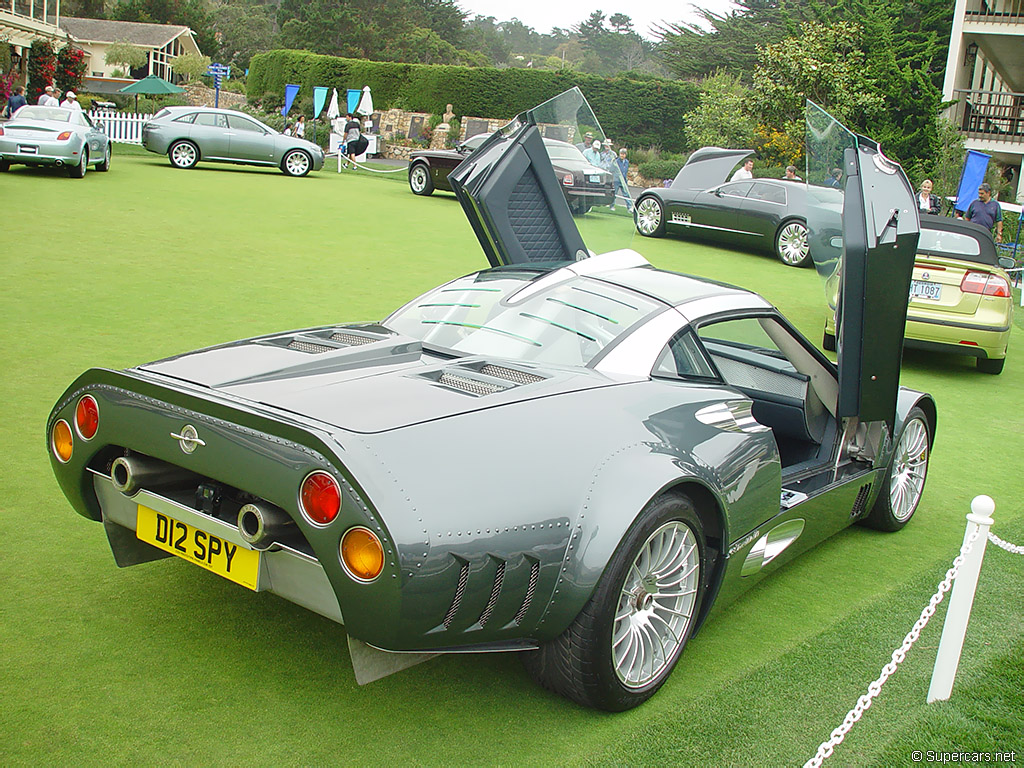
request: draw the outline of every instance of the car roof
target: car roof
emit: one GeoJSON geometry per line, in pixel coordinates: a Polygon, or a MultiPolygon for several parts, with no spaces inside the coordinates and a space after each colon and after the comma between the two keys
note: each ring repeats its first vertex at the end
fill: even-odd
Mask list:
{"type": "Polygon", "coordinates": [[[680,308],[690,321],[698,320],[705,316],[729,309],[765,309],[771,306],[765,299],[751,291],[724,283],[690,275],[662,270],[649,265],[632,267],[601,273],[594,276],[601,279],[657,299],[667,304],[680,308]]]}
{"type": "MultiPolygon", "coordinates": [[[[919,247],[918,252],[923,254],[963,260],[993,266],[998,265],[998,255],[995,243],[990,231],[979,225],[965,220],[931,215],[922,215],[920,219],[922,230],[930,230],[940,233],[950,233],[971,238],[977,242],[979,247],[979,253],[975,254],[955,252],[937,248],[919,247]]],[[[933,242],[942,242],[937,237],[933,242]]]]}
{"type": "Polygon", "coordinates": [[[228,114],[252,118],[253,116],[237,110],[204,106],[186,106],[177,105],[164,107],[160,110],[166,110],[172,114],[179,114],[196,111],[210,112],[228,114]]]}

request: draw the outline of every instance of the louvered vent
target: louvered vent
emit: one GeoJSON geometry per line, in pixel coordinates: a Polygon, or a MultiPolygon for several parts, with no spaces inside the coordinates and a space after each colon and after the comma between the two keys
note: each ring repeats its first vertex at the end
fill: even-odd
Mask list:
{"type": "Polygon", "coordinates": [[[860,488],[854,502],[851,514],[851,518],[858,518],[865,512],[866,504],[871,488],[871,484],[866,484],[860,488]]]}
{"type": "Polygon", "coordinates": [[[479,618],[479,623],[481,627],[486,625],[492,613],[500,594],[504,578],[506,566],[505,561],[500,561],[498,564],[494,582],[489,599],[484,609],[479,618]]]}
{"type": "Polygon", "coordinates": [[[514,621],[518,626],[522,621],[529,609],[537,586],[540,566],[538,561],[533,561],[531,567],[529,581],[526,593],[523,602],[514,617],[514,621]]]}
{"type": "Polygon", "coordinates": [[[335,332],[330,336],[330,340],[342,343],[349,346],[357,346],[372,343],[378,340],[359,335],[341,332],[335,332]]]}
{"type": "Polygon", "coordinates": [[[542,381],[544,377],[510,368],[489,364],[484,366],[480,369],[480,373],[486,375],[511,381],[517,384],[523,385],[542,381]]]}
{"type": "Polygon", "coordinates": [[[443,625],[445,629],[449,628],[458,611],[468,582],[469,570],[469,563],[463,563],[460,573],[456,591],[452,602],[443,620],[443,625]]]}
{"type": "Polygon", "coordinates": [[[297,340],[292,340],[287,346],[287,348],[310,354],[319,354],[337,350],[335,347],[297,340]]]}
{"type": "Polygon", "coordinates": [[[438,380],[441,384],[479,396],[489,395],[498,392],[503,391],[504,388],[499,385],[483,382],[446,371],[441,374],[438,380]]]}

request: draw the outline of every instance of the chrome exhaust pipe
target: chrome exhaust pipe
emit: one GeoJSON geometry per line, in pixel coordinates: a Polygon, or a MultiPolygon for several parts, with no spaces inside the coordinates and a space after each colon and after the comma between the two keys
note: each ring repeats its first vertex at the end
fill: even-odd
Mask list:
{"type": "Polygon", "coordinates": [[[239,532],[243,539],[257,549],[266,549],[274,543],[279,542],[295,530],[295,522],[284,510],[266,502],[261,501],[247,504],[240,509],[237,520],[239,532]]]}
{"type": "Polygon", "coordinates": [[[63,164],[63,160],[59,159],[57,159],[55,164],[56,164],[57,167],[62,167],[64,163],[63,164]]]}
{"type": "Polygon", "coordinates": [[[182,484],[198,477],[195,473],[159,460],[146,457],[134,456],[132,457],[120,457],[114,460],[111,466],[111,482],[115,489],[127,496],[134,496],[141,488],[153,489],[182,484]]]}

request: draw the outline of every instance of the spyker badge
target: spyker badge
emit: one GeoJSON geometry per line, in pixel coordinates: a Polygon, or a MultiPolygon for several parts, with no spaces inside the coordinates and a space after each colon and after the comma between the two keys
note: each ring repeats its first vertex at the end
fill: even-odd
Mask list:
{"type": "Polygon", "coordinates": [[[198,437],[198,433],[195,427],[191,425],[186,425],[179,433],[171,433],[171,437],[179,441],[180,448],[184,453],[189,454],[193,453],[198,446],[205,446],[205,442],[198,437]]]}

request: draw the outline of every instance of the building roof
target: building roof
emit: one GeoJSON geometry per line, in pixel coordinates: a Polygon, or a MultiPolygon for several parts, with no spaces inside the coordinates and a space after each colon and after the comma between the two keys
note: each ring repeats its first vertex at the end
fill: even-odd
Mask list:
{"type": "Polygon", "coordinates": [[[105,20],[67,17],[61,17],[60,26],[76,39],[81,41],[110,43],[124,41],[141,47],[160,48],[175,38],[192,30],[185,26],[105,20]]]}

